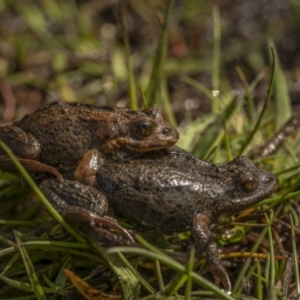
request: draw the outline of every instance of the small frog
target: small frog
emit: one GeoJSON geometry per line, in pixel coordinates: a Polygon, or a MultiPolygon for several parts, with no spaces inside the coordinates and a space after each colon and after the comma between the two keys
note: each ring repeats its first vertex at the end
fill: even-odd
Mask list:
{"type": "MultiPolygon", "coordinates": [[[[74,182],[70,180],[66,180],[62,183],[55,180],[44,181],[41,185],[42,190],[57,209],[65,215],[71,210],[78,208],[79,212],[82,206],[87,207],[88,203],[96,203],[103,200],[104,194],[109,206],[140,227],[147,229],[154,229],[164,233],[170,233],[191,230],[198,250],[206,250],[207,256],[208,268],[215,278],[216,283],[221,282],[228,291],[232,288],[227,272],[221,263],[217,246],[211,239],[210,225],[223,216],[227,216],[241,211],[255,204],[272,194],[278,188],[278,179],[269,172],[259,169],[247,157],[239,157],[228,163],[213,164],[199,160],[177,147],[170,148],[154,152],[132,160],[118,162],[106,161],[101,154],[87,154],[74,174],[84,183],[76,182],[77,188],[76,192],[72,190],[74,182]],[[84,195],[89,187],[97,196],[96,189],[99,193],[98,197],[86,199],[84,195]],[[87,169],[95,164],[103,165],[95,171],[92,167],[90,173],[87,169]],[[86,159],[87,168],[85,169],[83,163],[86,159]],[[77,176],[82,170],[85,175],[77,176]],[[76,193],[76,197],[72,196],[76,193]]],[[[105,209],[93,210],[94,214],[106,215],[106,205],[105,209]]]]}
{"type": "MultiPolygon", "coordinates": [[[[87,104],[55,102],[17,121],[11,126],[0,127],[0,137],[12,150],[17,157],[28,160],[26,166],[30,170],[29,160],[35,160],[63,171],[73,168],[78,164],[85,153],[90,149],[96,149],[102,153],[108,158],[118,160],[137,156],[144,152],[160,149],[174,145],[179,137],[178,131],[170,124],[163,120],[161,112],[155,108],[148,108],[141,111],[135,111],[125,108],[109,106],[99,107],[87,104]]],[[[0,151],[0,162],[8,163],[5,157],[0,151]]]]}

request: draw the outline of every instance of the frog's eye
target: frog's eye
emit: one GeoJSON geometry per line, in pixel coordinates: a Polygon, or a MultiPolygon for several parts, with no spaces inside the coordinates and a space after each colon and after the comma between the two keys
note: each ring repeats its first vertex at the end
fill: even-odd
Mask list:
{"type": "Polygon", "coordinates": [[[242,190],[243,191],[248,193],[252,192],[257,188],[258,182],[256,177],[252,175],[245,175],[240,181],[240,186],[242,190]]]}
{"type": "Polygon", "coordinates": [[[154,130],[154,126],[152,122],[148,120],[139,120],[135,122],[132,127],[132,132],[137,136],[142,138],[150,136],[153,132],[154,130]]]}

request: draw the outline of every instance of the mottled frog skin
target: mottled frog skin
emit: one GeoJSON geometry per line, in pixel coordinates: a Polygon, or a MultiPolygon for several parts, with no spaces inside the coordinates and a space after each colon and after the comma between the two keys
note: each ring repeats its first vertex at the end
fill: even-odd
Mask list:
{"type": "MultiPolygon", "coordinates": [[[[231,290],[231,285],[228,275],[220,260],[219,254],[216,244],[212,241],[209,226],[222,216],[230,215],[241,211],[255,204],[272,194],[278,188],[278,179],[270,173],[258,168],[247,157],[239,157],[228,163],[214,164],[201,161],[177,147],[170,148],[146,154],[132,160],[117,162],[106,161],[99,153],[98,162],[101,166],[90,173],[84,169],[84,164],[89,167],[96,156],[86,155],[86,162],[77,169],[74,174],[83,171],[85,176],[74,176],[81,179],[82,183],[77,182],[77,197],[68,197],[68,192],[74,184],[71,180],[66,180],[62,183],[53,180],[42,182],[41,188],[58,210],[64,204],[63,213],[67,214],[68,210],[67,206],[82,207],[82,199],[87,198],[79,195],[86,193],[87,185],[92,189],[99,191],[99,197],[87,200],[95,202],[102,201],[105,195],[109,206],[140,227],[147,229],[154,229],[164,233],[171,233],[192,230],[197,248],[206,251],[208,267],[214,276],[217,283],[221,281],[225,288],[231,290]],[[81,193],[81,189],[86,191],[81,193]]],[[[92,212],[101,215],[106,215],[106,209],[92,212]]]]}
{"type": "Polygon", "coordinates": [[[141,111],[134,111],[129,109],[109,106],[101,107],[86,104],[55,102],[25,117],[11,126],[0,127],[0,137],[13,151],[16,156],[23,159],[36,160],[62,170],[74,168],[89,149],[96,149],[109,158],[117,160],[135,156],[145,152],[160,149],[174,145],[179,137],[178,131],[170,124],[163,120],[161,112],[155,108],[148,108],[141,111]]]}

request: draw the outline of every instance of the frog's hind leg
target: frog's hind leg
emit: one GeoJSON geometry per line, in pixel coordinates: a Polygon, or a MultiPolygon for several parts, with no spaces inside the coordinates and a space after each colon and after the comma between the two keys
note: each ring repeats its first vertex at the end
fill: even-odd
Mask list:
{"type": "MultiPolygon", "coordinates": [[[[17,156],[21,158],[35,160],[39,158],[41,151],[41,147],[39,141],[31,134],[24,131],[20,128],[16,126],[6,126],[4,127],[0,127],[0,138],[13,152],[17,156]]],[[[0,148],[0,155],[2,152],[0,148]]]]}
{"type": "Polygon", "coordinates": [[[61,183],[56,180],[45,180],[40,186],[40,188],[58,212],[70,223],[79,223],[85,227],[91,228],[99,236],[104,233],[99,226],[111,229],[121,234],[129,243],[133,243],[133,238],[127,231],[127,230],[120,226],[117,221],[106,216],[108,205],[106,197],[101,192],[94,188],[83,184],[77,181],[65,180],[61,183]]]}
{"type": "MultiPolygon", "coordinates": [[[[35,160],[27,159],[16,157],[18,161],[22,163],[26,170],[33,173],[40,172],[45,173],[43,172],[49,173],[55,176],[59,182],[63,182],[63,178],[60,172],[55,168],[49,165],[40,162],[35,160]]],[[[0,154],[0,167],[1,171],[13,173],[18,173],[17,169],[11,160],[6,156],[0,154]]]]}

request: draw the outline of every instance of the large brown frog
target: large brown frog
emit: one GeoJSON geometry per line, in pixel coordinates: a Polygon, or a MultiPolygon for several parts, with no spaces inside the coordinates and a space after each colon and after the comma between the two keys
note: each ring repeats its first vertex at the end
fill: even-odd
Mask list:
{"type": "MultiPolygon", "coordinates": [[[[16,156],[24,160],[36,160],[62,170],[73,168],[77,165],[88,149],[96,149],[109,158],[117,160],[136,156],[147,151],[151,151],[168,147],[176,143],[179,137],[178,131],[170,124],[163,120],[161,112],[155,108],[148,108],[141,111],[134,111],[129,109],[109,106],[99,107],[86,104],[55,102],[25,117],[11,126],[0,127],[0,137],[13,151],[16,156]]],[[[6,160],[2,155],[3,166],[6,160]]],[[[30,169],[29,161],[25,166],[30,169]]]]}
{"type": "MultiPolygon", "coordinates": [[[[107,161],[100,153],[87,153],[81,164],[75,172],[75,177],[86,184],[66,179],[63,183],[53,180],[44,181],[40,187],[57,209],[66,216],[77,210],[81,213],[90,210],[94,213],[105,216],[107,209],[107,204],[140,227],[147,229],[155,229],[163,233],[168,233],[192,230],[196,245],[198,250],[205,250],[209,269],[215,277],[216,282],[221,281],[225,288],[231,290],[231,285],[228,275],[220,260],[218,249],[211,237],[210,227],[219,217],[233,214],[253,205],[272,194],[278,188],[278,180],[274,175],[258,168],[246,157],[239,157],[228,163],[214,164],[201,161],[177,147],[170,148],[146,154],[132,160],[117,162],[107,161]],[[92,169],[95,164],[101,168],[92,169]],[[85,174],[80,176],[79,172],[85,174]]],[[[90,223],[94,222],[91,214],[90,223]]]]}

